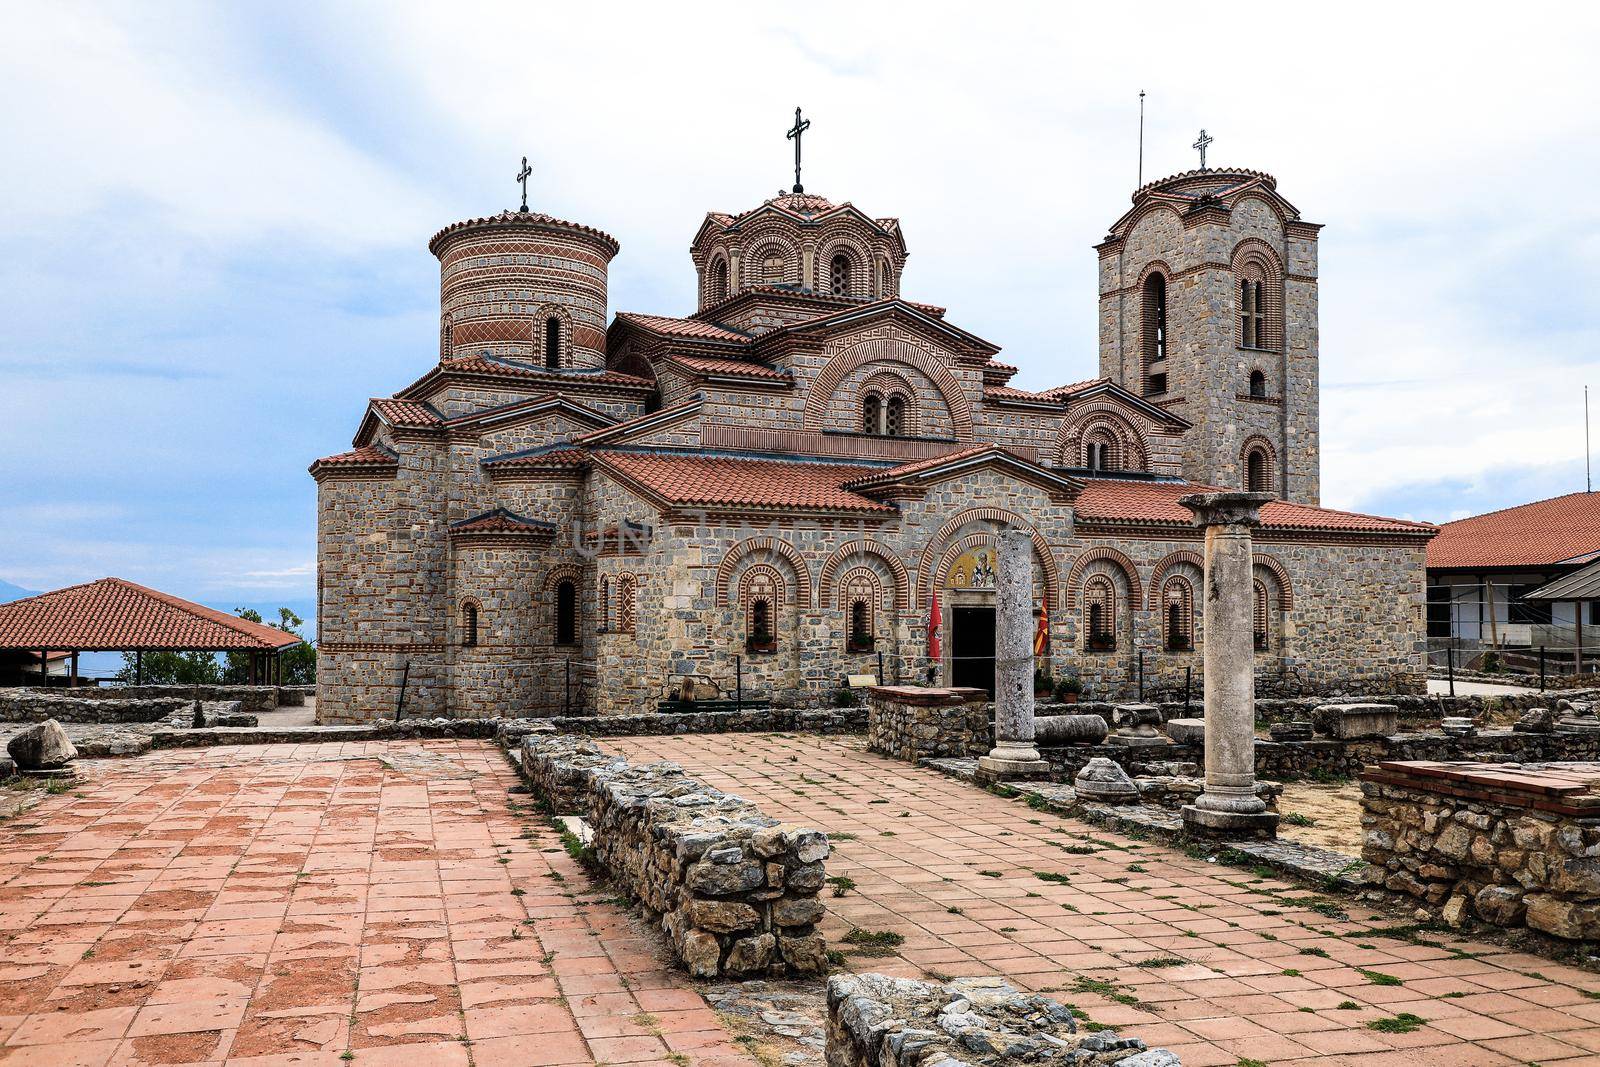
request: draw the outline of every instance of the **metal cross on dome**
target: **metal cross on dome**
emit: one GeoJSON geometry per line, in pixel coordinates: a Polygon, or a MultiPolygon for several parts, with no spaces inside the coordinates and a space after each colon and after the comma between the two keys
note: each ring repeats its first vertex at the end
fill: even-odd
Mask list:
{"type": "Polygon", "coordinates": [[[1210,137],[1204,129],[1201,129],[1197,141],[1191,146],[1199,151],[1200,155],[1200,164],[1199,169],[1203,171],[1207,169],[1206,162],[1206,149],[1215,139],[1210,137]]]}
{"type": "Polygon", "coordinates": [[[532,172],[526,156],[522,157],[522,163],[516,180],[521,183],[522,195],[520,211],[525,212],[529,211],[527,199],[527,181],[532,172]]]}
{"type": "Polygon", "coordinates": [[[787,138],[795,142],[795,182],[792,192],[798,194],[804,192],[801,180],[801,137],[805,131],[809,129],[811,121],[802,119],[801,108],[797,106],[795,110],[795,122],[793,127],[787,131],[787,138]]]}

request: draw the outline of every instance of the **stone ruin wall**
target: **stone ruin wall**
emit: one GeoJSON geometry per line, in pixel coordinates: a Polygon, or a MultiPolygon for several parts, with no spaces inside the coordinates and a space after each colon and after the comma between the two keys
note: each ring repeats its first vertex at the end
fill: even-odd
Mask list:
{"type": "Polygon", "coordinates": [[[558,814],[578,813],[587,820],[595,863],[660,924],[677,959],[692,975],[708,978],[818,975],[827,969],[826,944],[817,927],[825,911],[817,895],[825,882],[829,843],[823,832],[767,818],[752,804],[687,777],[679,766],[665,762],[632,767],[620,757],[607,755],[591,741],[571,736],[536,735],[524,738],[519,751],[523,773],[536,797],[558,814]]]}

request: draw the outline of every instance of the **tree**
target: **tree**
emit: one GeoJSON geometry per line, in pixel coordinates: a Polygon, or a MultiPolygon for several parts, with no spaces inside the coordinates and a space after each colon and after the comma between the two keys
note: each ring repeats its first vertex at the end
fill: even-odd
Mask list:
{"type": "MultiPolygon", "coordinates": [[[[280,652],[283,668],[283,685],[308,685],[316,683],[316,653],[314,647],[302,638],[300,643],[280,652]]],[[[251,654],[246,652],[229,652],[222,676],[225,684],[246,684],[250,680],[249,663],[251,654]]],[[[287,607],[280,607],[278,621],[269,625],[290,634],[301,636],[298,628],[304,624],[304,620],[287,607]]],[[[248,621],[259,623],[264,621],[260,613],[248,608],[238,608],[235,614],[248,621]]]]}
{"type": "Polygon", "coordinates": [[[144,683],[154,685],[212,685],[222,681],[222,671],[214,653],[194,651],[190,652],[147,652],[142,655],[142,668],[137,653],[123,652],[123,666],[116,676],[120,680],[133,685],[141,676],[144,683]]]}

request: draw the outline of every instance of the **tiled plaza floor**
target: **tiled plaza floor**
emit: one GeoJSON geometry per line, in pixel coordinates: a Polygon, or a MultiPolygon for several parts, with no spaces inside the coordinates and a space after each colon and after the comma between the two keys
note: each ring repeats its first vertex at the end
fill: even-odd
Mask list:
{"type": "Polygon", "coordinates": [[[852,960],[853,968],[914,976],[1004,974],[1024,988],[1051,990],[1101,1023],[1179,1053],[1186,1067],[1259,1063],[1360,1067],[1600,1064],[1600,979],[1593,973],[1445,935],[1427,934],[1438,946],[1373,934],[1398,920],[1352,904],[1346,917],[1329,917],[1309,905],[1325,900],[1304,889],[1049,815],[927,771],[865,753],[858,740],[776,735],[721,735],[605,740],[606,747],[637,760],[672,759],[711,784],[754,800],[770,815],[826,829],[836,843],[828,874],[853,879],[856,888],[829,898],[825,931],[836,946],[852,927],[903,934],[898,957],[852,960]],[[1384,1032],[1367,1024],[1407,1013],[1426,1020],[1409,1033],[1384,1032]]]}
{"type": "Polygon", "coordinates": [[[88,781],[0,825],[0,1063],[44,1067],[223,1062],[244,1067],[621,1064],[753,1067],[697,991],[656,959],[654,938],[639,938],[617,906],[584,892],[584,876],[537,817],[508,808],[514,778],[498,749],[476,742],[393,742],[181,750],[88,764],[88,781]]]}

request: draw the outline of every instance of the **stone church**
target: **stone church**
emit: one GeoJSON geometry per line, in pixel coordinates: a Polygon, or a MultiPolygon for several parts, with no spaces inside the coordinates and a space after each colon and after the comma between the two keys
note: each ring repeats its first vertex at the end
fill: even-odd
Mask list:
{"type": "Polygon", "coordinates": [[[406,715],[624,714],[654,710],[692,676],[698,689],[773,705],[827,704],[851,674],[993,686],[994,533],[1002,523],[1028,531],[1048,646],[1039,665],[1053,674],[1077,673],[1088,697],[1121,699],[1200,670],[1200,535],[1177,499],[1204,486],[1273,492],[1256,535],[1255,632],[1259,680],[1285,689],[1419,691],[1424,674],[1424,548],[1433,526],[1319,508],[1318,231],[1263,172],[1204,168],[1145,184],[1098,244],[1099,377],[1034,392],[1014,387],[999,345],[960,327],[943,308],[901,295],[908,245],[901,221],[796,189],[742,211],[707,213],[690,241],[699,305],[685,316],[620,312],[608,320],[607,272],[620,244],[603,231],[523,208],[445,226],[428,244],[442,268],[437,360],[412,385],[369,402],[350,449],[311,464],[318,489],[319,714],[329,722],[393,716],[403,684],[406,715]],[[928,662],[927,619],[936,595],[943,615],[942,663],[928,662]]]}

